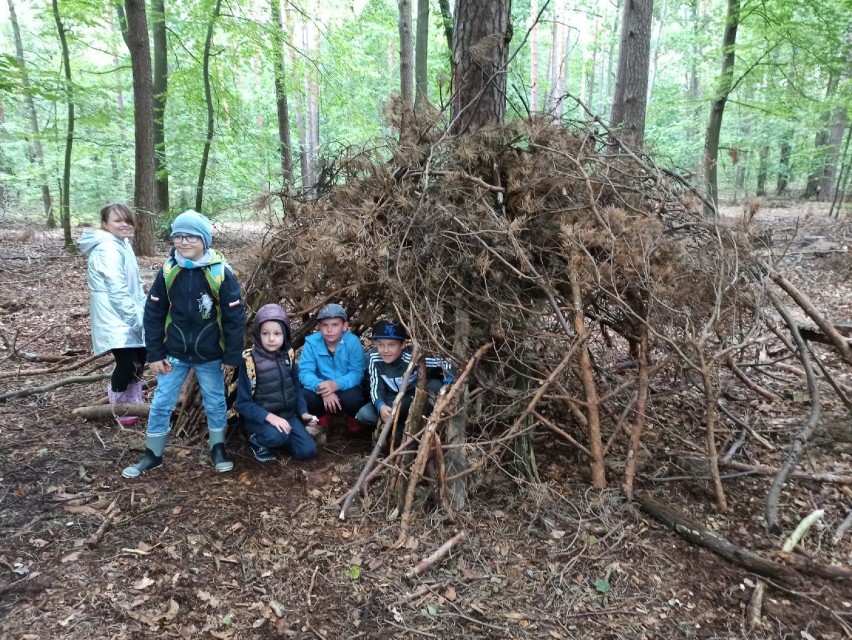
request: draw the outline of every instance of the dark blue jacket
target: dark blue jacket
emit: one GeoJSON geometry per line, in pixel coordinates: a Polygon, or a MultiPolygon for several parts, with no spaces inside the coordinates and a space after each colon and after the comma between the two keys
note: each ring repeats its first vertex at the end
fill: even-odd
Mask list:
{"type": "MultiPolygon", "coordinates": [[[[221,360],[226,364],[235,367],[240,365],[245,328],[245,314],[240,292],[240,287],[230,268],[226,266],[224,279],[219,288],[219,301],[217,305],[202,268],[183,268],[176,277],[167,293],[162,267],[158,273],[146,299],[143,321],[148,362],[156,362],[171,356],[185,362],[194,363],[221,360]],[[224,349],[222,348],[218,318],[221,313],[221,329],[224,334],[224,349]],[[171,321],[166,329],[166,319],[171,312],[171,321]]],[[[214,260],[225,260],[218,252],[214,252],[214,260]]]]}
{"type": "MultiPolygon", "coordinates": [[[[260,387],[269,396],[269,390],[265,380],[267,376],[278,383],[289,382],[280,378],[281,374],[289,374],[292,387],[288,384],[286,389],[281,385],[280,398],[274,399],[268,397],[262,400],[264,404],[275,408],[284,407],[281,411],[272,411],[284,419],[295,415],[301,419],[302,414],[307,413],[307,407],[299,377],[297,364],[291,362],[288,356],[284,355],[276,360],[279,364],[278,370],[271,370],[266,372],[256,371],[257,377],[255,391],[260,387]],[[295,405],[287,406],[289,399],[291,392],[295,392],[295,405]]],[[[237,387],[236,408],[245,421],[263,423],[270,411],[256,401],[244,359],[239,370],[237,387]]]]}

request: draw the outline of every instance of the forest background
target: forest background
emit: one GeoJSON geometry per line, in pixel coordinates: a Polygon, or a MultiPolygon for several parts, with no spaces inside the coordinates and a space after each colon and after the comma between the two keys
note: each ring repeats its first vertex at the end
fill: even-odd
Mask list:
{"type": "MultiPolygon", "coordinates": [[[[209,0],[149,2],[156,121],[162,124],[163,140],[157,140],[159,211],[174,213],[195,206],[214,216],[250,213],[257,194],[285,186],[277,104],[282,97],[289,107],[286,123],[293,188],[312,188],[324,157],[334,157],[347,147],[369,147],[398,135],[387,114],[400,90],[399,4],[388,0],[348,1],[209,0]],[[205,100],[205,78],[209,78],[210,110],[205,100]]],[[[133,73],[129,51],[122,38],[123,6],[95,0],[63,0],[52,4],[6,0],[0,7],[0,197],[1,210],[33,218],[57,211],[69,127],[69,95],[75,105],[68,198],[71,221],[92,220],[105,201],[133,201],[134,175],[133,73]],[[59,25],[67,44],[69,64],[63,64],[59,25]]],[[[738,24],[734,66],[720,138],[718,177],[721,197],[735,202],[752,195],[802,196],[832,201],[842,164],[852,68],[852,8],[847,0],[806,1],[737,2],[738,24]]],[[[507,120],[543,111],[569,120],[609,119],[616,81],[623,6],[618,2],[518,0],[511,6],[514,35],[510,43],[507,91],[507,120]]],[[[653,4],[644,146],[659,162],[698,184],[710,107],[720,94],[723,35],[734,0],[659,0],[653,4]]],[[[450,4],[443,0],[419,16],[415,1],[413,24],[429,22],[426,95],[439,111],[450,101],[450,4]]]]}

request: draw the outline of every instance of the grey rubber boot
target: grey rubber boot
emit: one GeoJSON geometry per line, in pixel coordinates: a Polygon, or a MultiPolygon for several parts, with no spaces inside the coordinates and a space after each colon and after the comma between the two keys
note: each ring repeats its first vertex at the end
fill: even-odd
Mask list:
{"type": "Polygon", "coordinates": [[[209,441],[211,460],[217,472],[223,473],[231,471],[234,466],[233,462],[228,458],[225,450],[225,446],[224,442],[226,433],[226,428],[219,430],[209,430],[209,441]]]}
{"type": "Polygon", "coordinates": [[[147,471],[161,467],[163,461],[162,457],[167,439],[168,433],[163,434],[148,435],[146,439],[146,446],[145,453],[142,459],[134,465],[125,468],[122,472],[122,477],[130,479],[135,478],[147,471]]]}

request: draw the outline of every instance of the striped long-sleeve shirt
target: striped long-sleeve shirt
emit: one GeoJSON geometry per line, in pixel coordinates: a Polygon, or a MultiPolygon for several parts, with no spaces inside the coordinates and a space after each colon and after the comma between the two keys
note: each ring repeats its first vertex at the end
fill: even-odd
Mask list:
{"type": "MultiPolygon", "coordinates": [[[[372,402],[378,412],[384,404],[392,404],[400,388],[404,374],[411,360],[411,346],[404,348],[399,358],[391,363],[385,363],[381,358],[375,348],[370,350],[368,354],[368,371],[370,383],[370,394],[372,402]]],[[[456,373],[455,367],[449,362],[441,358],[426,356],[425,361],[427,373],[427,377],[443,378],[444,382],[451,382],[456,373]]],[[[412,373],[406,391],[406,395],[414,394],[417,383],[418,372],[416,368],[412,373]]]]}

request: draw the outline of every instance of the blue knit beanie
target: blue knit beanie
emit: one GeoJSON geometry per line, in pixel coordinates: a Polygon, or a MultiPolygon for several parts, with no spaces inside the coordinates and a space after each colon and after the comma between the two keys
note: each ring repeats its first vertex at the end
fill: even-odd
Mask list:
{"type": "Polygon", "coordinates": [[[193,210],[187,210],[176,217],[172,223],[171,228],[171,236],[182,233],[202,238],[205,252],[209,248],[213,240],[211,223],[204,215],[193,210]]]}

